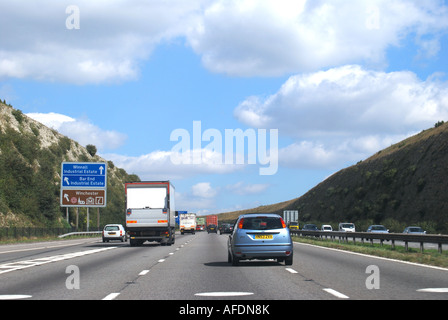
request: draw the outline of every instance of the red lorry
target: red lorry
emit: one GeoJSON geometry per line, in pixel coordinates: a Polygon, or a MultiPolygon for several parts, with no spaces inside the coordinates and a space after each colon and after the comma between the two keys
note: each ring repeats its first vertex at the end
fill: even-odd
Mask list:
{"type": "Polygon", "coordinates": [[[208,215],[206,218],[206,223],[207,231],[208,233],[212,232],[217,233],[218,225],[218,216],[216,215],[208,215]]]}

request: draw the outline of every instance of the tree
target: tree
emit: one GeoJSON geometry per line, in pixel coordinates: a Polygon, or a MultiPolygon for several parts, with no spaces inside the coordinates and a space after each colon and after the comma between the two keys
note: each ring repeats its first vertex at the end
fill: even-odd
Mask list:
{"type": "Polygon", "coordinates": [[[87,151],[92,157],[95,156],[96,152],[97,152],[97,148],[93,145],[90,144],[86,146],[87,151]]]}

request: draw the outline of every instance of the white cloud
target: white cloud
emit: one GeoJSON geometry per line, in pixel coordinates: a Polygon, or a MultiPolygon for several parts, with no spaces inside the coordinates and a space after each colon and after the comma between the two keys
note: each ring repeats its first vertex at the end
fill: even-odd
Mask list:
{"type": "Polygon", "coordinates": [[[309,140],[295,142],[279,150],[279,165],[286,167],[312,169],[331,169],[336,170],[349,163],[351,164],[359,161],[391,145],[408,137],[411,134],[405,134],[401,135],[394,135],[386,136],[378,135],[362,136],[354,138],[341,139],[338,141],[325,141],[325,143],[318,141],[307,141],[309,140]]]}
{"type": "Polygon", "coordinates": [[[428,52],[428,57],[438,53],[440,32],[448,28],[448,9],[441,1],[374,0],[335,0],[331,1],[319,0],[298,1],[294,0],[268,1],[240,0],[222,0],[213,2],[204,12],[199,21],[188,33],[188,40],[192,48],[202,56],[203,64],[212,71],[240,76],[264,76],[281,75],[286,73],[315,71],[321,68],[344,64],[363,63],[380,66],[385,65],[385,54],[388,47],[401,45],[404,39],[409,36],[415,36],[414,41],[423,52],[428,52]]]}
{"type": "Polygon", "coordinates": [[[59,130],[62,126],[65,122],[65,124],[77,121],[73,118],[62,114],[52,112],[48,113],[27,113],[26,115],[50,128],[57,130],[59,130]]]}
{"type": "Polygon", "coordinates": [[[242,181],[227,186],[226,189],[231,192],[235,194],[244,196],[247,195],[259,194],[262,193],[269,188],[270,184],[248,184],[242,181]]]}
{"type": "MultiPolygon", "coordinates": [[[[216,164],[211,161],[207,161],[196,164],[190,162],[182,163],[174,163],[171,159],[181,156],[177,154],[173,156],[174,151],[162,151],[158,150],[150,153],[138,156],[130,156],[114,154],[103,154],[104,157],[114,162],[119,167],[123,168],[129,173],[137,173],[142,180],[171,180],[182,179],[202,174],[223,174],[235,172],[244,168],[242,165],[224,164],[216,164]]],[[[212,151],[203,149],[201,154],[207,154],[212,151]]],[[[210,158],[222,157],[219,154],[210,158]]]]}
{"type": "Polygon", "coordinates": [[[210,183],[208,182],[201,182],[192,186],[192,192],[193,196],[201,198],[213,198],[216,196],[217,192],[216,190],[212,188],[210,183]]]}
{"type": "Polygon", "coordinates": [[[157,45],[179,38],[185,39],[194,51],[201,56],[204,66],[212,71],[239,76],[269,76],[314,71],[320,68],[344,64],[365,63],[381,66],[385,64],[385,54],[388,47],[400,45],[411,36],[418,49],[415,55],[430,58],[437,54],[440,49],[440,34],[448,28],[448,11],[443,2],[436,0],[350,0],[290,0],[268,1],[244,0],[100,1],[77,0],[80,16],[80,29],[66,29],[66,20],[69,16],[65,9],[74,3],[67,1],[38,0],[31,3],[25,0],[1,1],[2,25],[0,32],[0,78],[20,78],[81,84],[90,83],[105,83],[136,80],[139,76],[142,62],[148,58],[157,45]]]}
{"type": "Polygon", "coordinates": [[[280,135],[292,137],[295,142],[279,151],[279,164],[284,165],[323,166],[331,164],[340,165],[345,161],[359,160],[412,134],[432,126],[436,121],[448,119],[448,83],[444,83],[432,78],[422,81],[413,72],[383,72],[366,70],[355,64],[318,72],[291,76],[276,93],[264,99],[257,97],[251,97],[242,102],[234,111],[236,118],[247,125],[266,128],[278,128],[280,135]]]}
{"type": "Polygon", "coordinates": [[[199,183],[192,185],[189,191],[183,192],[176,191],[176,208],[182,208],[190,210],[188,211],[194,210],[194,212],[200,215],[210,213],[209,209],[215,207],[215,202],[218,191],[211,186],[211,183],[207,182],[199,182],[199,183]]]}
{"type": "Polygon", "coordinates": [[[135,80],[139,75],[141,61],[147,59],[154,47],[162,41],[172,39],[182,34],[186,26],[190,24],[203,0],[193,1],[176,0],[172,1],[92,1],[80,0],[75,2],[79,10],[80,29],[68,29],[65,22],[70,15],[66,13],[66,8],[74,3],[67,1],[38,0],[32,3],[22,0],[11,2],[0,2],[0,9],[2,16],[2,27],[0,31],[0,79],[5,77],[26,78],[49,81],[60,81],[78,84],[91,83],[98,83],[135,80]]]}
{"type": "Polygon", "coordinates": [[[99,151],[116,149],[122,145],[128,137],[124,134],[120,133],[116,131],[104,130],[91,123],[86,119],[75,119],[65,115],[51,112],[49,113],[27,113],[27,115],[35,120],[40,122],[49,127],[56,130],[62,134],[67,136],[84,146],[91,144],[96,146],[99,151]]]}
{"type": "Polygon", "coordinates": [[[399,134],[424,128],[432,125],[435,121],[448,118],[448,84],[429,79],[422,82],[413,72],[393,72],[389,73],[366,70],[355,64],[314,73],[292,76],[283,85],[277,93],[263,100],[254,96],[244,101],[235,109],[234,113],[238,120],[250,126],[272,128],[279,128],[279,133],[295,137],[348,136],[355,134],[399,134]]]}

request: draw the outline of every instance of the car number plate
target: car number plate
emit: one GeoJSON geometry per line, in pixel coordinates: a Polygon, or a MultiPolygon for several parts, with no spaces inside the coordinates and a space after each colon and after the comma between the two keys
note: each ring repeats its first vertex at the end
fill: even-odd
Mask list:
{"type": "Polygon", "coordinates": [[[117,233],[113,232],[109,232],[108,234],[111,235],[115,235],[117,233]]]}
{"type": "Polygon", "coordinates": [[[255,235],[255,239],[258,240],[269,240],[273,239],[273,235],[255,235]]]}

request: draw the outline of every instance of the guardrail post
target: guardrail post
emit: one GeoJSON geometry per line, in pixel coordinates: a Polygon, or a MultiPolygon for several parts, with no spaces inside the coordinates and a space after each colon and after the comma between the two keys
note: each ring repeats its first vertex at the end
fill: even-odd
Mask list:
{"type": "Polygon", "coordinates": [[[424,249],[424,243],[422,242],[420,242],[420,252],[423,253],[424,249]]]}
{"type": "Polygon", "coordinates": [[[442,253],[442,243],[438,243],[438,251],[441,255],[442,253]]]}

